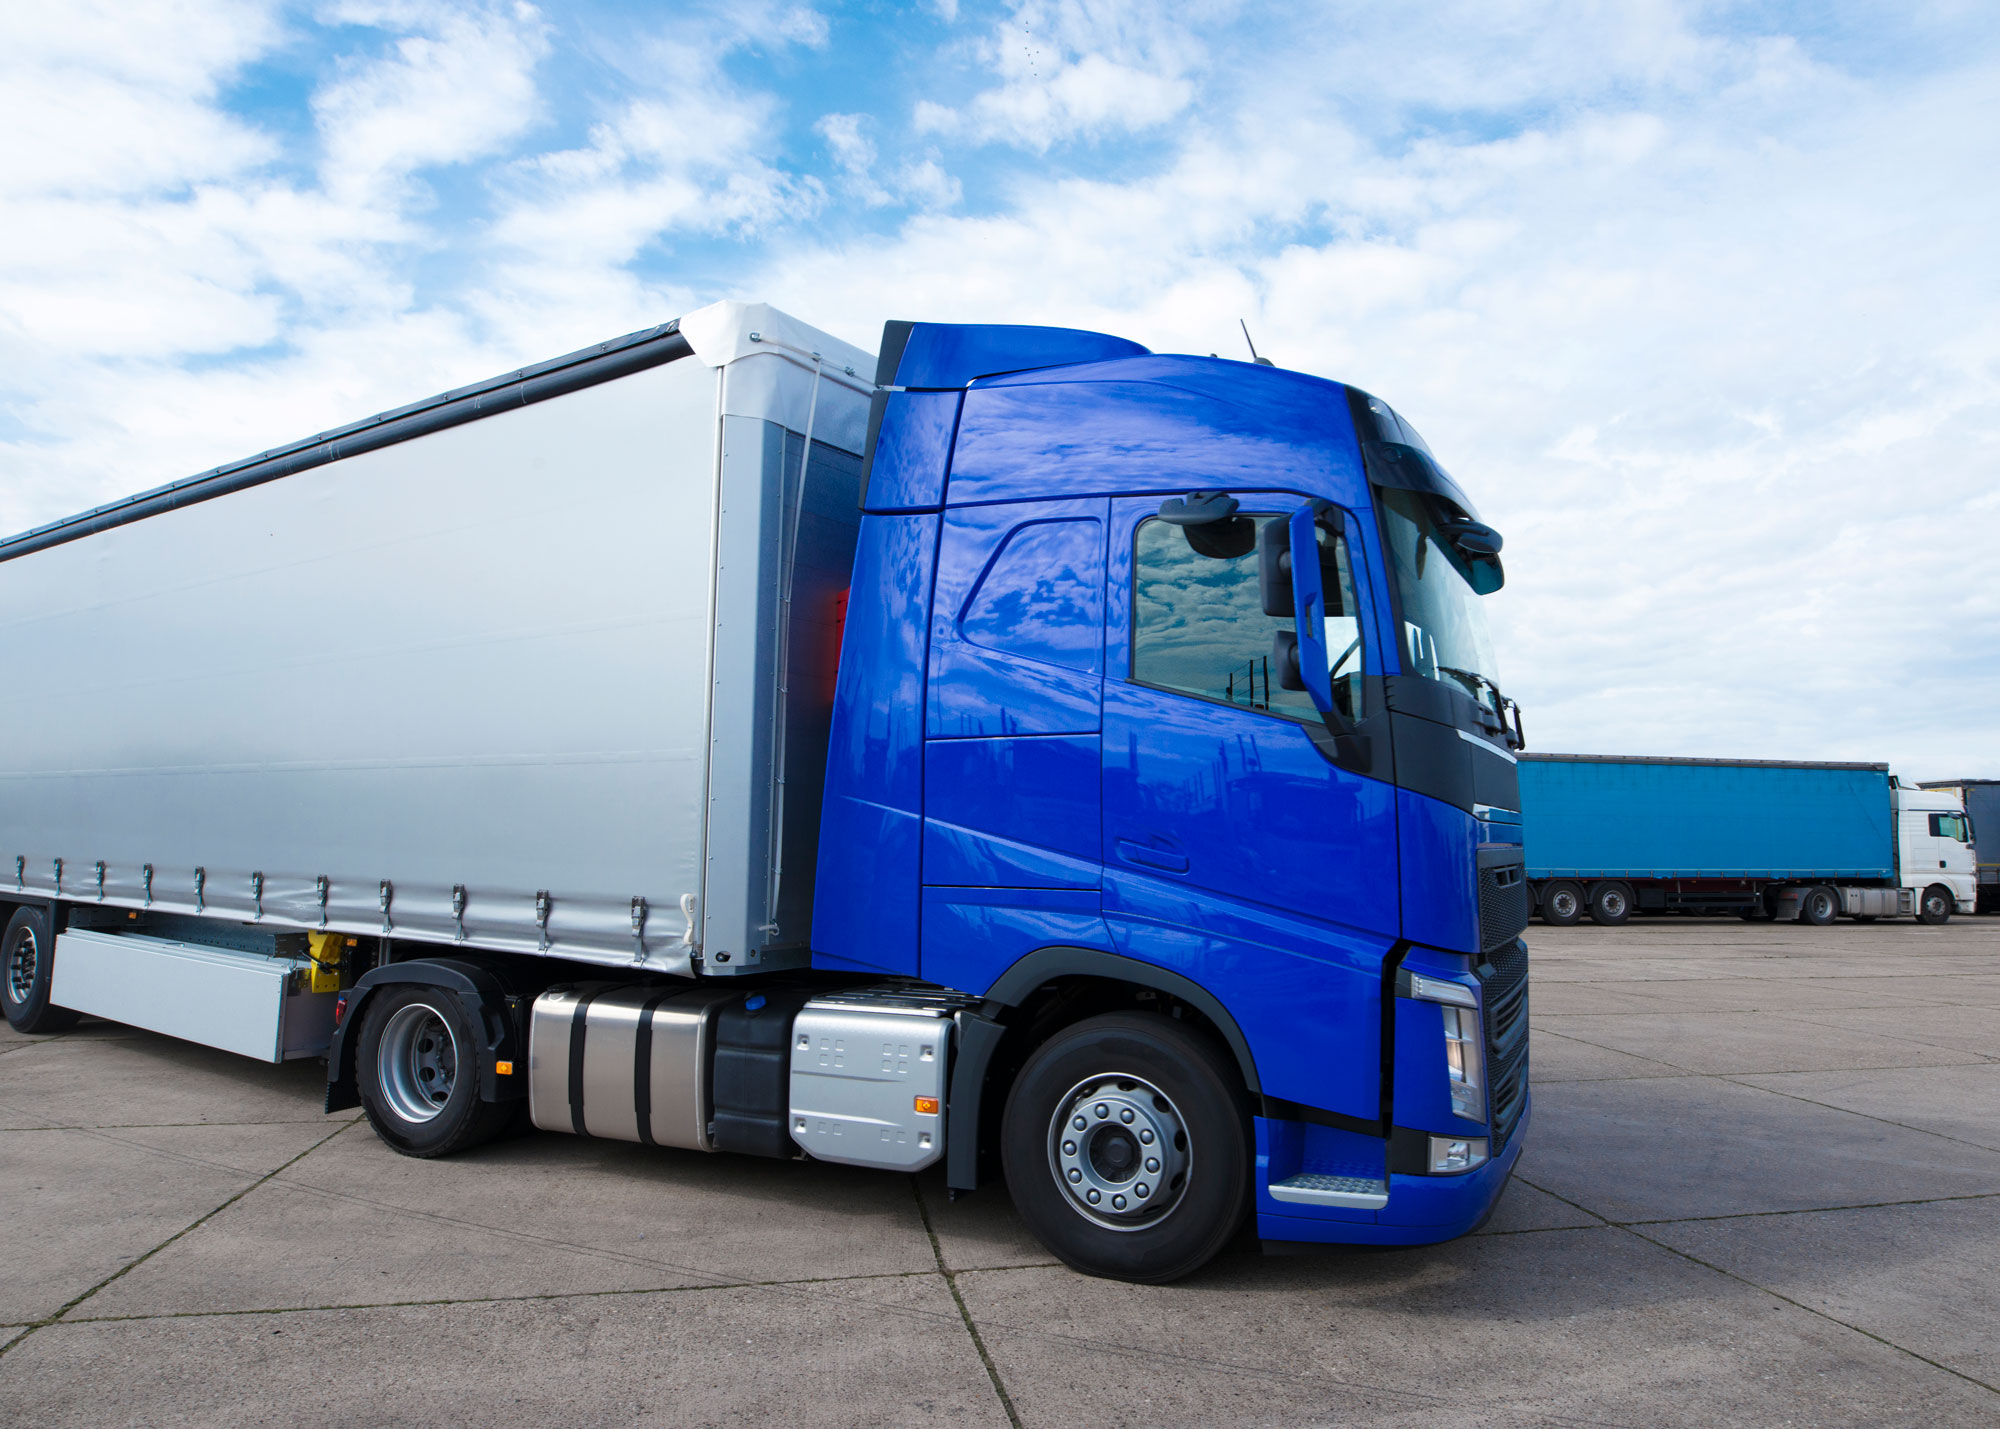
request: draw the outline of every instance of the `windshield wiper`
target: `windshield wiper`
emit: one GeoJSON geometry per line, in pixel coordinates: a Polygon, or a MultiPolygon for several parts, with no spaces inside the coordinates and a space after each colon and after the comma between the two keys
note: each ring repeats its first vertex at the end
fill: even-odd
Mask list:
{"type": "Polygon", "coordinates": [[[1482,715],[1490,713],[1497,717],[1498,729],[1510,747],[1518,750],[1526,747],[1519,702],[1507,697],[1493,680],[1475,671],[1439,664],[1434,668],[1465,683],[1472,689],[1476,704],[1482,715]],[[1490,710],[1477,701],[1482,690],[1490,694],[1492,704],[1490,710]],[[1510,712],[1512,717],[1511,729],[1507,723],[1510,712]]]}

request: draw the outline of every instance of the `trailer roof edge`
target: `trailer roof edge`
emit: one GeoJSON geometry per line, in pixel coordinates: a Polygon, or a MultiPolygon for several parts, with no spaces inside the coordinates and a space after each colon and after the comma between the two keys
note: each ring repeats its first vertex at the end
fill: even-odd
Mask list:
{"type": "Polygon", "coordinates": [[[71,516],[0,540],[1,562],[352,456],[564,394],[689,356],[694,351],[676,319],[388,411],[71,516]]]}
{"type": "Polygon", "coordinates": [[[1665,756],[1632,756],[1531,752],[1522,752],[1516,757],[1523,762],[1561,762],[1719,767],[1778,768],[1867,771],[1887,773],[1890,766],[1885,762],[1858,762],[1732,759],[1665,756]]]}

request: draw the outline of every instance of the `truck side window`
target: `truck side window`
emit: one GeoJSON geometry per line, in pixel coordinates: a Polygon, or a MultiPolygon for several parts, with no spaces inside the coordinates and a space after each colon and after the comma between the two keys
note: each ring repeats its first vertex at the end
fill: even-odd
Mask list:
{"type": "Polygon", "coordinates": [[[1101,670],[1103,611],[1103,527],[1099,521],[1087,518],[1031,522],[1011,531],[966,603],[959,625],[964,639],[983,647],[1094,674],[1101,670]]]}
{"type": "Polygon", "coordinates": [[[1972,840],[1965,816],[1954,813],[1934,814],[1929,815],[1929,831],[1932,836],[1967,842],[1972,840]]]}
{"type": "MultiPolygon", "coordinates": [[[[1312,723],[1320,719],[1308,693],[1283,689],[1272,666],[1273,634],[1295,628],[1291,617],[1267,617],[1261,605],[1256,549],[1237,557],[1203,555],[1191,546],[1183,528],[1149,517],[1135,531],[1131,678],[1138,683],[1312,723]]],[[[1363,654],[1352,575],[1344,538],[1324,530],[1320,532],[1322,578],[1329,608],[1325,628],[1336,704],[1353,720],[1364,717],[1362,691],[1363,654]]],[[[1259,528],[1289,519],[1281,514],[1245,514],[1259,528]]]]}

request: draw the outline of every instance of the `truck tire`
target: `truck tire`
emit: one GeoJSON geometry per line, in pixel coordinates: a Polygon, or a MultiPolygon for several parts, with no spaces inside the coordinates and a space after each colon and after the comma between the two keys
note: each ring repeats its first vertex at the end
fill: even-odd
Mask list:
{"type": "Polygon", "coordinates": [[[1550,883],[1542,889],[1541,912],[1544,921],[1555,926],[1572,926],[1581,920],[1585,905],[1581,889],[1573,882],[1563,880],[1550,883]]]}
{"type": "Polygon", "coordinates": [[[38,909],[22,907],[13,914],[0,938],[0,1007],[13,1030],[25,1034],[45,1034],[63,1031],[75,1025],[81,1014],[50,1005],[54,948],[47,915],[38,909]]]}
{"type": "Polygon", "coordinates": [[[1156,1014],[1115,1013],[1091,1018],[1058,1032],[1030,1055],[1011,1088],[1002,1117],[1001,1146],[1005,1178],[1015,1206],[1043,1246],[1084,1274],[1159,1285],[1184,1277],[1206,1263],[1235,1235],[1250,1207],[1251,1143],[1239,1079],[1224,1050],[1181,1023],[1156,1014]]]}
{"type": "Polygon", "coordinates": [[[1954,899],[1949,889],[1942,885],[1931,885],[1923,891],[1918,904],[1918,918],[1923,924],[1940,925],[1948,921],[1954,909],[1954,899]]]}
{"type": "Polygon", "coordinates": [[[1828,926],[1835,921],[1839,912],[1839,898],[1833,889],[1823,886],[1808,890],[1800,902],[1799,921],[1814,926],[1828,926]]]}
{"type": "Polygon", "coordinates": [[[1632,911],[1632,894],[1623,883],[1606,882],[1594,885],[1590,891],[1589,912],[1593,921],[1604,926],[1619,926],[1629,921],[1632,911]]]}
{"type": "Polygon", "coordinates": [[[445,1156],[481,1144],[504,1132],[513,1121],[519,1104],[481,1101],[479,1089],[481,1039],[473,1020],[455,994],[444,988],[420,985],[387,986],[370,999],[355,1062],[356,1087],[364,1112],[377,1135],[398,1153],[421,1158],[445,1156]]]}

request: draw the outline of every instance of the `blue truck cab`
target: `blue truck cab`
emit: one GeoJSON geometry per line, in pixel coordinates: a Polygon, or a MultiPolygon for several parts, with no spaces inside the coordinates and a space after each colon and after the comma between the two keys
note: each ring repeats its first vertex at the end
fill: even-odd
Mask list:
{"type": "Polygon", "coordinates": [[[1462,1235],[1488,1216],[1517,1160],[1529,1119],[1526,919],[1517,776],[1519,710],[1500,693],[1480,599],[1500,586],[1500,539],[1407,423],[1385,403],[1352,387],[1262,364],[1154,353],[1117,337],[1058,328],[887,324],[864,458],[862,513],[838,665],[812,926],[816,969],[910,979],[974,995],[951,1072],[946,1167],[957,1191],[1002,1174],[1030,1227],[1071,1265],[1132,1279],[1171,1279],[1214,1253],[1250,1210],[1266,1243],[1421,1244],[1462,1235]]]}

